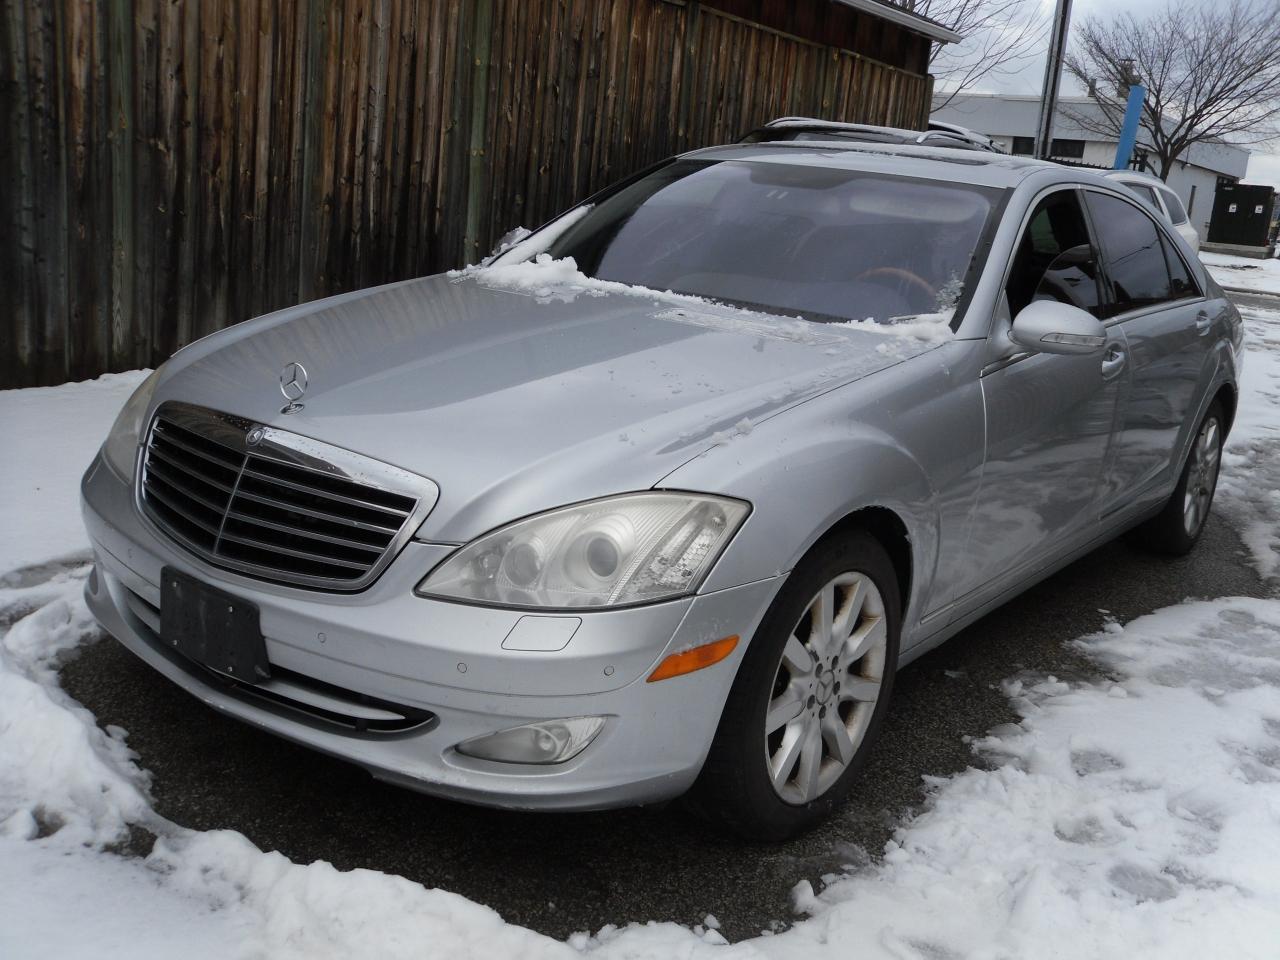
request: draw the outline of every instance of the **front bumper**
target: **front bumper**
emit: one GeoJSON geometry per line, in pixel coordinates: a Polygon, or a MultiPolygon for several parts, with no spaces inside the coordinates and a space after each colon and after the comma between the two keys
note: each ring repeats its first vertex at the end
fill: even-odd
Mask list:
{"type": "Polygon", "coordinates": [[[358,594],[336,595],[265,583],[209,566],[152,530],[135,508],[131,487],[98,458],[82,481],[82,507],[97,564],[85,592],[91,610],[107,632],[155,669],[217,710],[305,746],[357,763],[375,776],[430,793],[488,805],[532,809],[592,809],[655,802],[687,791],[702,765],[746,644],[713,668],[651,684],[644,680],[666,653],[736,634],[749,639],[780,583],[778,578],[648,607],[580,613],[580,624],[563,650],[505,650],[503,644],[525,613],[417,598],[411,588],[453,548],[411,541],[372,586],[358,594]],[[171,565],[258,605],[269,661],[286,678],[270,698],[250,687],[231,685],[161,644],[157,627],[161,569],[171,565]],[[587,715],[605,716],[607,725],[585,751],[566,763],[547,766],[506,764],[464,757],[454,747],[465,740],[525,722],[587,715]]]}

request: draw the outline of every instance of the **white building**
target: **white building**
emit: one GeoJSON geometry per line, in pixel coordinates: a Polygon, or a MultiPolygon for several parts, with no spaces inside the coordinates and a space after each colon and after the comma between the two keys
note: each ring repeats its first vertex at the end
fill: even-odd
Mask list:
{"type": "MultiPolygon", "coordinates": [[[[934,109],[931,119],[962,125],[989,136],[1011,154],[1032,154],[1040,102],[1039,95],[967,94],[957,95],[947,106],[934,109]]],[[[1167,182],[1180,196],[1189,213],[1190,219],[1203,239],[1206,235],[1217,185],[1221,182],[1237,182],[1245,175],[1249,154],[1247,149],[1224,143],[1202,143],[1191,146],[1175,164],[1167,182]]],[[[1118,141],[1084,129],[1072,119],[1071,112],[1101,117],[1101,110],[1093,99],[1086,97],[1061,97],[1054,124],[1052,158],[1111,169],[1118,141]]],[[[1135,156],[1142,152],[1143,137],[1140,130],[1135,156]]]]}

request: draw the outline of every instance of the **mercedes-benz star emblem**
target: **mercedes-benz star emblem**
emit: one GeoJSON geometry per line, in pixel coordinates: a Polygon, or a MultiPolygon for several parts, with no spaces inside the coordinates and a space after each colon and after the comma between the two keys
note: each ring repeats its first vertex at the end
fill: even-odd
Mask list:
{"type": "Polygon", "coordinates": [[[248,446],[255,446],[260,443],[264,436],[264,428],[260,426],[256,426],[249,431],[246,435],[245,441],[248,446]]]}
{"type": "Polygon", "coordinates": [[[297,401],[305,394],[308,384],[308,374],[304,366],[298,362],[290,362],[284,366],[280,376],[280,388],[283,396],[290,401],[297,401]]]}
{"type": "Polygon", "coordinates": [[[280,412],[287,414],[302,409],[303,405],[299,401],[307,389],[309,380],[307,370],[301,363],[294,361],[285,365],[280,374],[280,389],[282,394],[289,402],[280,412]]]}

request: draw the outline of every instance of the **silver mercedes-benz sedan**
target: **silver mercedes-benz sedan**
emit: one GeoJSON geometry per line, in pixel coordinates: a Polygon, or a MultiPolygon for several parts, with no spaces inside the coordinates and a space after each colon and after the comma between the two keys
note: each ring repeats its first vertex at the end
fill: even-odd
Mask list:
{"type": "Polygon", "coordinates": [[[332,297],[238,324],[182,349],[132,396],[83,481],[83,510],[97,560],[87,599],[105,630],[158,671],[221,712],[425,792],[509,808],[582,809],[648,803],[689,793],[696,807],[750,838],[781,838],[816,823],[850,793],[886,715],[895,671],[1026,587],[1128,528],[1162,551],[1187,552],[1203,530],[1235,405],[1242,344],[1241,317],[1178,235],[1124,187],[1088,172],[1007,156],[883,144],[791,142],[709,148],[678,157],[595,196],[476,268],[332,297]]]}

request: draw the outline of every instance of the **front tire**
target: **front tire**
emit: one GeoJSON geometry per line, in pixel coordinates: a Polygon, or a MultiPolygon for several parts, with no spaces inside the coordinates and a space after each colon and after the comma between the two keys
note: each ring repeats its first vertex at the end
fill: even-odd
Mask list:
{"type": "Polygon", "coordinates": [[[1222,405],[1216,399],[1207,411],[1198,428],[1180,478],[1170,499],[1158,515],[1139,528],[1142,541],[1154,549],[1170,555],[1181,556],[1190,552],[1198,541],[1206,523],[1216,488],[1225,433],[1225,422],[1222,405]]]}
{"type": "Polygon", "coordinates": [[[812,827],[830,814],[848,795],[876,740],[888,706],[898,656],[901,606],[895,568],[882,546],[867,533],[856,531],[820,542],[793,571],[756,631],[727,701],[709,756],[691,795],[695,810],[749,840],[780,841],[812,827]]]}

